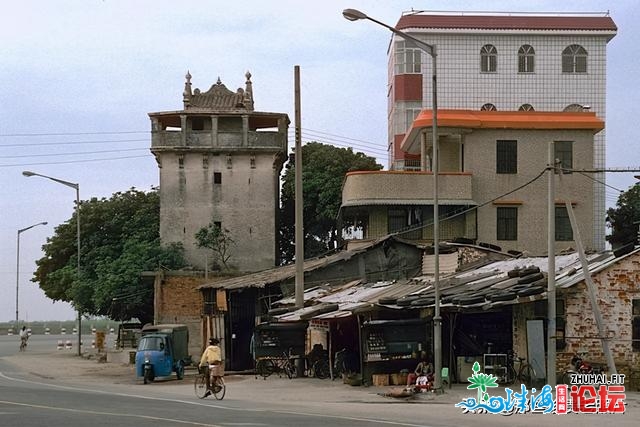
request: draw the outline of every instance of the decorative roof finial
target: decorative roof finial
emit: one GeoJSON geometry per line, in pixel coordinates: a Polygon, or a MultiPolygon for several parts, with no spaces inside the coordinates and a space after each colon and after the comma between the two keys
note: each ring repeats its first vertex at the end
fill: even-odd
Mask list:
{"type": "Polygon", "coordinates": [[[244,101],[245,106],[247,109],[252,111],[254,108],[253,95],[251,78],[251,74],[248,70],[245,74],[246,80],[245,86],[244,101]]]}
{"type": "Polygon", "coordinates": [[[222,83],[220,77],[218,76],[216,84],[219,85],[223,84],[222,83]]]}
{"type": "Polygon", "coordinates": [[[190,106],[191,96],[192,96],[191,85],[191,77],[192,77],[189,71],[188,70],[185,76],[186,81],[185,82],[185,86],[183,94],[183,99],[184,107],[186,108],[190,106]]]}

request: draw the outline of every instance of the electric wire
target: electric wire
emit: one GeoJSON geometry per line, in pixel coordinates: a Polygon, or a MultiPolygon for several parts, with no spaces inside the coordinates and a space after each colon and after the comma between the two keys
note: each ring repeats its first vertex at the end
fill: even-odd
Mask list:
{"type": "Polygon", "coordinates": [[[67,161],[49,162],[21,163],[23,164],[6,164],[0,165],[0,168],[13,167],[33,166],[38,165],[44,165],[67,164],[82,163],[107,161],[140,158],[151,157],[151,153],[147,155],[133,156],[127,156],[104,158],[96,159],[74,160],[67,161]]]}
{"type": "Polygon", "coordinates": [[[66,145],[87,144],[95,144],[112,143],[135,142],[149,142],[148,138],[144,139],[131,139],[109,140],[87,141],[78,141],[56,142],[29,143],[9,144],[0,144],[0,148],[15,147],[25,147],[48,146],[66,145]]]}
{"type": "Polygon", "coordinates": [[[98,154],[120,152],[149,150],[149,148],[127,148],[129,149],[109,150],[92,151],[84,152],[75,152],[59,153],[37,154],[22,155],[8,156],[0,156],[0,159],[11,158],[39,157],[49,157],[66,156],[81,155],[98,154]]]}

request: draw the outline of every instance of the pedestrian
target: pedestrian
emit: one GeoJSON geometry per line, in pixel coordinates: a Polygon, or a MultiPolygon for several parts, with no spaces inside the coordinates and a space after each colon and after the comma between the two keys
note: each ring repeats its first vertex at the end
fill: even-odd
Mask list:
{"type": "Polygon", "coordinates": [[[20,339],[21,340],[20,347],[20,351],[24,351],[26,348],[28,337],[29,336],[25,326],[23,326],[19,333],[20,339]]]}

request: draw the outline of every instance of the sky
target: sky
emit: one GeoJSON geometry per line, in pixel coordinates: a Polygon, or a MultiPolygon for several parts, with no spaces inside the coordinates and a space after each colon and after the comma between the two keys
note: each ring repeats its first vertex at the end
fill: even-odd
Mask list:
{"type": "MultiPolygon", "coordinates": [[[[354,149],[375,157],[386,167],[387,53],[391,32],[368,21],[349,22],[342,17],[342,9],[355,8],[384,23],[395,25],[404,10],[526,12],[610,12],[619,32],[608,46],[607,109],[607,167],[640,168],[640,157],[631,126],[639,115],[640,95],[636,66],[640,53],[640,4],[635,0],[580,0],[515,2],[511,1],[366,1],[360,0],[311,2],[268,0],[222,1],[118,0],[26,0],[4,4],[0,22],[0,243],[0,322],[15,319],[17,286],[19,293],[19,316],[21,320],[72,320],[76,313],[68,303],[49,301],[32,279],[36,260],[44,256],[41,247],[54,233],[55,227],[72,217],[76,190],[39,177],[23,177],[24,169],[79,184],[81,199],[109,197],[116,192],[136,188],[144,191],[158,185],[158,170],[150,150],[150,112],[181,110],[185,72],[191,72],[193,87],[207,90],[219,78],[231,91],[244,86],[246,71],[251,71],[256,111],[286,112],[294,122],[294,65],[301,68],[301,121],[303,142],[313,140],[354,149]],[[37,226],[20,234],[20,251],[17,255],[17,230],[45,221],[49,224],[37,226]]],[[[634,173],[608,173],[607,206],[614,206],[619,193],[635,183],[634,173]]]]}

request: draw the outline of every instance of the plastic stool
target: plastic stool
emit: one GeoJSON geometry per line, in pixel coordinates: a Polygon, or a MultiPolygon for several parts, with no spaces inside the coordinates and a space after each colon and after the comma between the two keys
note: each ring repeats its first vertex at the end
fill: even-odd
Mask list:
{"type": "Polygon", "coordinates": [[[448,367],[443,367],[441,371],[441,380],[444,385],[444,383],[448,384],[450,383],[448,367]]]}

